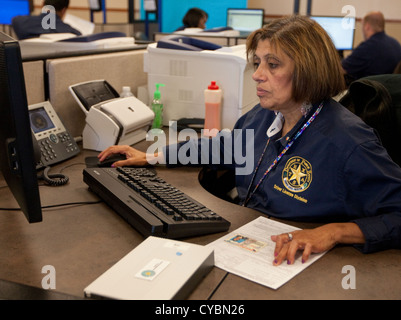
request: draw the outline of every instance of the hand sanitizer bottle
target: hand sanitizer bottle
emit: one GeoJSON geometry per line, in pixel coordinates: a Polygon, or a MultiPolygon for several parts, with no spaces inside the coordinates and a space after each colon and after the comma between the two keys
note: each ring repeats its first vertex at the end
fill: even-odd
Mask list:
{"type": "Polygon", "coordinates": [[[161,129],[163,125],[163,104],[161,100],[161,94],[159,88],[161,86],[166,86],[163,84],[156,83],[156,90],[155,90],[153,99],[151,104],[151,108],[155,114],[155,117],[153,121],[152,128],[152,129],[156,129],[162,131],[161,129]]]}

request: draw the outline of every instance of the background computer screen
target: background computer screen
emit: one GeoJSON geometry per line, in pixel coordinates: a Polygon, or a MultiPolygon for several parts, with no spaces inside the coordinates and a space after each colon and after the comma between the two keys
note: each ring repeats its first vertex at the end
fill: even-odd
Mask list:
{"type": "Polygon", "coordinates": [[[18,42],[0,31],[0,146],[0,167],[4,178],[10,190],[17,201],[22,211],[30,223],[42,221],[42,214],[36,167],[37,160],[40,160],[40,152],[39,158],[35,157],[33,142],[32,132],[30,124],[23,69],[20,50],[18,42]]]}
{"type": "Polygon", "coordinates": [[[264,19],[264,9],[238,9],[228,8],[227,11],[227,26],[232,28],[235,30],[247,32],[251,32],[262,27],[264,19]]]}
{"type": "Polygon", "coordinates": [[[12,18],[18,15],[29,15],[30,13],[30,5],[28,0],[0,0],[0,24],[10,25],[11,23],[12,18]]]}
{"type": "Polygon", "coordinates": [[[353,48],[354,37],[355,29],[355,18],[346,16],[347,17],[340,16],[336,17],[332,16],[311,16],[312,20],[313,19],[321,25],[331,37],[337,50],[352,50],[353,48]]]}

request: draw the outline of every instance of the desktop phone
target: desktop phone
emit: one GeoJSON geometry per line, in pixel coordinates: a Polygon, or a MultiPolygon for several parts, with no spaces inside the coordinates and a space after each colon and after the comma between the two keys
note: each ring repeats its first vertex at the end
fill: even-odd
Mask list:
{"type": "Polygon", "coordinates": [[[49,101],[48,101],[28,106],[31,129],[41,154],[40,161],[35,167],[39,169],[61,162],[78,154],[80,150],[74,139],[66,129],[49,101]]]}

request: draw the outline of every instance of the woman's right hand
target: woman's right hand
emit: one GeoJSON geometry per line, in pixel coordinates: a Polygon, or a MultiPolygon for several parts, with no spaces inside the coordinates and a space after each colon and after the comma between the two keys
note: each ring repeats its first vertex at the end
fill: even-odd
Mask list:
{"type": "Polygon", "coordinates": [[[99,161],[102,162],[110,156],[117,154],[122,154],[126,156],[126,160],[121,160],[114,163],[112,167],[131,166],[144,166],[148,165],[146,153],[133,148],[127,145],[116,145],[109,147],[103,151],[98,155],[99,161]]]}

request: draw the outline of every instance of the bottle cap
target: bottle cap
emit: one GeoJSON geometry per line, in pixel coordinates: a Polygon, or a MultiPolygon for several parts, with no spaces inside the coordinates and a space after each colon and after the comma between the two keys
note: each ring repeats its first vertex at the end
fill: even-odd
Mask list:
{"type": "Polygon", "coordinates": [[[129,86],[123,86],[122,91],[120,94],[121,97],[126,97],[133,96],[133,93],[131,91],[131,87],[129,86]]]}
{"type": "Polygon", "coordinates": [[[216,81],[211,81],[211,83],[208,87],[209,90],[218,90],[219,88],[220,87],[216,85],[216,81]]]}
{"type": "Polygon", "coordinates": [[[156,91],[154,93],[154,99],[160,100],[159,99],[161,98],[161,94],[159,90],[160,85],[161,86],[166,86],[163,84],[156,83],[156,91]]]}

